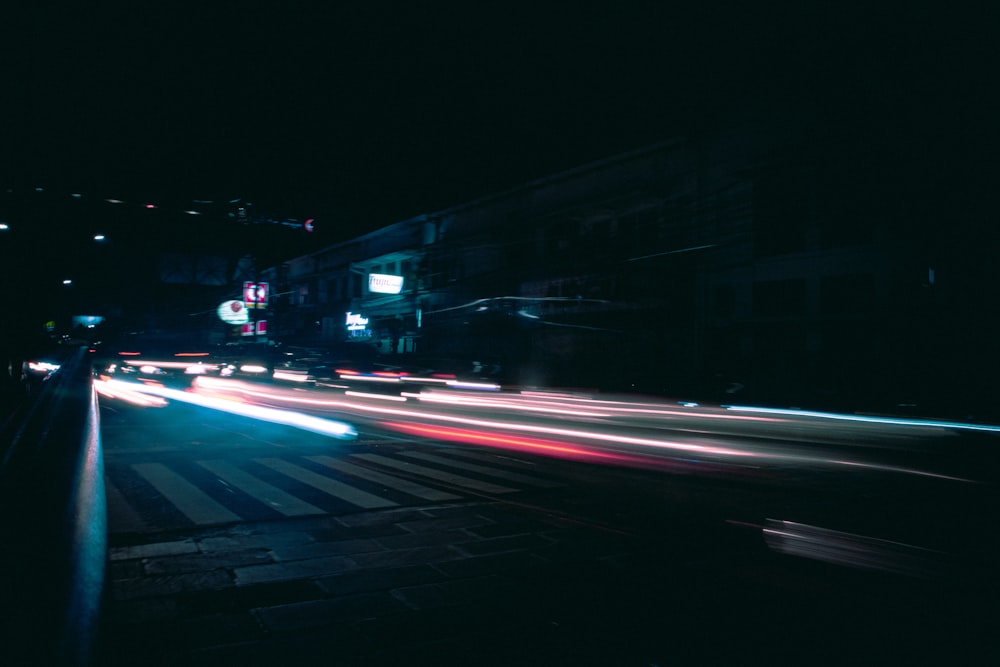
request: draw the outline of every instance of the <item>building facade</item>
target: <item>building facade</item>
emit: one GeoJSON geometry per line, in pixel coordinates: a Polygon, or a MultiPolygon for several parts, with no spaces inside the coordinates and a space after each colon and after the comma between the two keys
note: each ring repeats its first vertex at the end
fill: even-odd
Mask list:
{"type": "Polygon", "coordinates": [[[269,269],[273,281],[287,284],[288,300],[280,314],[279,335],[316,341],[366,339],[384,353],[456,358],[501,369],[503,378],[517,384],[589,387],[728,400],[752,400],[852,409],[891,409],[933,402],[952,368],[966,364],[966,381],[987,386],[995,355],[980,363],[949,351],[966,331],[954,323],[969,272],[916,222],[930,214],[906,195],[912,166],[895,164],[891,151],[869,160],[861,141],[797,124],[744,116],[739,120],[582,166],[441,211],[413,218],[269,269]],[[394,281],[388,294],[372,280],[394,281]]]}

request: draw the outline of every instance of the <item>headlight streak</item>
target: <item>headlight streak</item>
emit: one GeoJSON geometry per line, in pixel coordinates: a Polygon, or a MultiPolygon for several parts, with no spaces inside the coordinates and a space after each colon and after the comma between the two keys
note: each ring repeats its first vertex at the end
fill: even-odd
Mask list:
{"type": "Polygon", "coordinates": [[[407,398],[404,396],[400,396],[381,394],[376,394],[349,390],[344,392],[346,395],[364,398],[368,398],[389,401],[402,402],[406,402],[407,398]]]}
{"type": "Polygon", "coordinates": [[[808,417],[866,423],[923,427],[970,430],[1000,433],[1000,426],[987,425],[959,422],[924,419],[915,419],[834,413],[804,410],[786,409],[746,406],[725,406],[727,410],[735,411],[774,414],[801,417],[808,417]]]}
{"type": "Polygon", "coordinates": [[[425,376],[407,376],[407,381],[412,383],[445,385],[454,380],[454,378],[427,377],[425,376]]]}
{"type": "Polygon", "coordinates": [[[108,380],[107,385],[113,391],[123,389],[137,391],[251,418],[289,426],[316,433],[342,439],[352,439],[357,437],[357,431],[349,424],[314,416],[271,407],[265,407],[156,386],[134,384],[118,380],[108,380]]]}
{"type": "Polygon", "coordinates": [[[303,373],[296,373],[284,371],[276,371],[273,374],[273,379],[287,381],[304,383],[309,381],[309,377],[303,373]]]}
{"type": "Polygon", "coordinates": [[[615,399],[598,399],[571,394],[533,391],[523,390],[518,395],[533,400],[556,401],[565,401],[597,405],[606,410],[629,415],[653,415],[689,417],[694,417],[708,419],[731,420],[735,419],[741,422],[755,421],[769,423],[783,423],[789,420],[773,417],[751,417],[739,415],[726,414],[720,411],[716,413],[704,411],[712,408],[689,402],[680,404],[688,410],[667,409],[658,407],[654,404],[615,399]]]}
{"type": "Polygon", "coordinates": [[[478,396],[448,395],[429,392],[422,392],[418,394],[406,394],[423,401],[448,404],[492,408],[499,408],[575,416],[599,418],[611,417],[610,413],[587,412],[567,409],[559,406],[551,407],[545,407],[530,405],[524,402],[514,402],[491,398],[482,398],[478,396]]]}
{"type": "Polygon", "coordinates": [[[399,377],[392,377],[368,375],[348,374],[338,374],[338,378],[344,380],[368,382],[390,383],[397,384],[401,383],[399,377]]]}
{"type": "Polygon", "coordinates": [[[60,369],[60,364],[44,361],[28,361],[27,364],[29,370],[35,372],[48,374],[52,374],[60,369]]]}
{"type": "Polygon", "coordinates": [[[974,483],[974,480],[916,469],[898,466],[893,466],[885,464],[880,464],[874,465],[854,461],[835,459],[830,459],[829,463],[841,466],[851,466],[873,468],[886,472],[901,473],[946,480],[970,483],[974,483]]]}
{"type": "Polygon", "coordinates": [[[168,404],[166,400],[157,396],[151,396],[127,386],[126,383],[115,381],[115,385],[110,384],[111,380],[99,379],[94,381],[94,387],[98,394],[105,397],[120,400],[136,405],[144,407],[162,407],[168,404]]]}
{"type": "Polygon", "coordinates": [[[450,380],[445,383],[449,386],[468,389],[492,391],[500,391],[500,385],[489,383],[482,383],[454,380],[450,380]]]}
{"type": "MultiPolygon", "coordinates": [[[[735,459],[755,466],[768,464],[825,466],[861,468],[965,482],[975,481],[907,467],[886,465],[876,462],[835,458],[820,452],[813,453],[801,446],[797,452],[788,448],[767,450],[759,443],[742,445],[747,449],[686,442],[654,439],[619,435],[608,430],[589,430],[569,429],[517,422],[507,422],[458,416],[419,410],[384,407],[362,402],[309,398],[298,395],[292,396],[263,391],[249,384],[208,377],[201,377],[196,380],[195,388],[239,393],[253,398],[312,406],[318,409],[347,410],[395,418],[405,418],[423,421],[432,420],[503,432],[515,431],[576,439],[597,443],[597,447],[608,444],[640,447],[646,456],[654,456],[658,453],[684,453],[735,459]]],[[[693,411],[684,412],[687,417],[701,417],[702,413],[693,411]]],[[[757,419],[732,415],[728,415],[740,419],[757,419]]]]}
{"type": "Polygon", "coordinates": [[[143,367],[152,367],[162,369],[183,369],[187,372],[192,372],[187,369],[196,368],[202,369],[194,372],[199,374],[204,372],[216,370],[219,366],[215,364],[206,364],[200,361],[171,361],[148,359],[128,359],[123,362],[126,366],[142,368],[143,367]]]}
{"type": "MultiPolygon", "coordinates": [[[[318,407],[343,408],[401,417],[407,417],[422,420],[430,419],[492,429],[513,430],[536,433],[631,445],[645,446],[662,450],[673,450],[703,454],[744,458],[753,458],[761,455],[754,452],[710,445],[705,445],[621,436],[606,432],[588,431],[541,426],[517,422],[502,422],[447,415],[440,413],[385,408],[344,401],[336,401],[300,398],[292,396],[283,396],[242,387],[235,390],[246,395],[256,396],[270,400],[277,400],[314,405],[318,407]]],[[[208,378],[200,378],[196,387],[228,388],[225,381],[208,378]]]]}

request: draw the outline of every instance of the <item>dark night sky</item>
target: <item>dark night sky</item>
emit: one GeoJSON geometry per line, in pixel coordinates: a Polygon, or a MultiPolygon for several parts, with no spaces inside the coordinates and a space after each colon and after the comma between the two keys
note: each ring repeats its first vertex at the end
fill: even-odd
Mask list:
{"type": "Polygon", "coordinates": [[[801,98],[861,127],[870,121],[897,134],[900,142],[929,141],[932,147],[971,142],[987,125],[992,19],[919,3],[878,3],[878,10],[835,3],[606,2],[501,4],[465,3],[353,3],[323,2],[243,3],[203,2],[182,10],[174,3],[110,6],[83,2],[57,11],[39,6],[13,13],[5,80],[2,179],[6,186],[170,202],[244,197],[272,215],[317,219],[330,238],[344,238],[418,214],[444,208],[560,170],[669,137],[749,99],[768,98],[778,105],[801,98]]]}

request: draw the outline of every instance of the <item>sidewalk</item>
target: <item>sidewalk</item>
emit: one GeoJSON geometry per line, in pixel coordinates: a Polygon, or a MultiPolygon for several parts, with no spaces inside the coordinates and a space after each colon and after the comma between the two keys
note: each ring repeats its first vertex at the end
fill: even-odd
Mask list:
{"type": "MultiPolygon", "coordinates": [[[[404,664],[411,665],[654,664],[663,637],[656,623],[663,615],[660,547],[630,536],[490,503],[375,512],[237,527],[128,546],[111,544],[108,603],[99,667],[134,665],[349,665],[404,664]]],[[[675,628],[678,652],[684,635],[675,628]]]]}

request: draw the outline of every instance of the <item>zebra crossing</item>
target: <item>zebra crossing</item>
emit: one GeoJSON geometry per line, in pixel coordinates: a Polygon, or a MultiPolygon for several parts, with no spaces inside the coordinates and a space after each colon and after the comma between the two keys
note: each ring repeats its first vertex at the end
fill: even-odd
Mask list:
{"type": "Polygon", "coordinates": [[[505,495],[533,489],[559,488],[560,483],[525,470],[522,462],[454,448],[432,453],[421,450],[402,449],[386,453],[354,452],[341,457],[318,455],[263,456],[232,460],[216,458],[130,462],[115,460],[106,463],[109,528],[112,533],[148,532],[240,522],[312,516],[413,505],[429,502],[450,502],[487,495],[505,495]]]}

